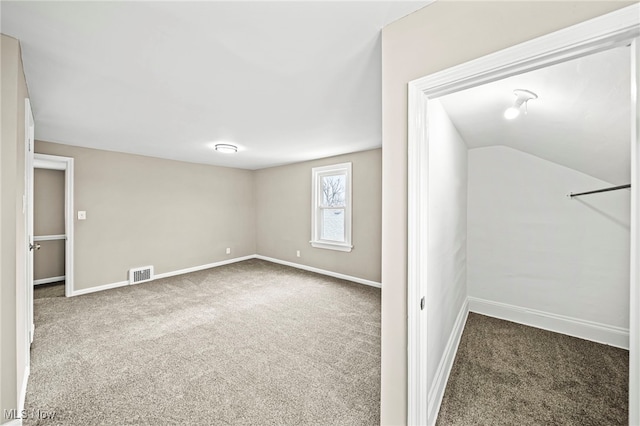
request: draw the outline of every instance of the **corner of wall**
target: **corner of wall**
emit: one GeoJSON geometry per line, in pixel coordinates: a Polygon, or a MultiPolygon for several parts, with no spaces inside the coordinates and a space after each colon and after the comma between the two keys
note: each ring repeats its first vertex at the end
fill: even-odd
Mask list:
{"type": "MultiPolygon", "coordinates": [[[[28,95],[22,67],[19,41],[3,34],[1,38],[2,93],[0,163],[0,233],[1,237],[0,254],[0,300],[2,316],[0,318],[0,341],[2,341],[0,356],[0,410],[17,409],[20,405],[20,392],[24,384],[25,371],[29,368],[19,356],[25,336],[18,335],[18,327],[26,322],[26,312],[19,308],[20,290],[23,286],[20,281],[24,279],[24,248],[26,244],[24,233],[24,217],[21,213],[24,190],[24,117],[25,99],[28,95]]],[[[8,420],[2,415],[0,421],[8,420]]]]}
{"type": "Polygon", "coordinates": [[[258,170],[254,172],[254,182],[256,202],[256,253],[267,258],[316,269],[328,271],[376,283],[380,281],[381,219],[381,192],[380,185],[382,172],[380,162],[381,148],[258,170]],[[352,221],[353,225],[354,250],[349,253],[311,247],[309,243],[311,231],[311,168],[319,166],[323,166],[352,161],[354,187],[353,198],[354,208],[352,221]],[[296,250],[301,250],[301,256],[296,256],[296,250]],[[296,212],[287,216],[286,212],[296,212]]]}

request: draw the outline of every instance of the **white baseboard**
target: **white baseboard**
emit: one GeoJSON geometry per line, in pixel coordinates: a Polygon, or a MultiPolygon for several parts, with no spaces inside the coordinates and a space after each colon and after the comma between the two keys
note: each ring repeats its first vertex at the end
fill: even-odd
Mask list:
{"type": "MultiPolygon", "coordinates": [[[[22,386],[20,392],[18,396],[18,401],[17,414],[20,415],[23,413],[24,407],[25,405],[28,380],[30,373],[30,366],[27,365],[23,373],[23,377],[22,386]]],[[[14,419],[1,425],[5,426],[21,426],[23,423],[21,418],[19,419],[14,419]]],[[[4,418],[5,412],[0,414],[1,415],[3,420],[4,418]]]]}
{"type": "Polygon", "coordinates": [[[18,410],[20,413],[24,409],[24,405],[26,400],[26,395],[27,389],[28,379],[30,375],[30,367],[31,366],[27,365],[23,374],[23,378],[21,391],[19,397],[19,403],[18,410]]]}
{"type": "Polygon", "coordinates": [[[629,330],[624,328],[612,326],[594,322],[546,312],[503,303],[486,300],[468,296],[469,304],[469,310],[473,312],[522,324],[576,337],[629,350],[629,330]]]}
{"type": "Polygon", "coordinates": [[[295,263],[281,260],[265,256],[259,255],[254,255],[255,258],[296,268],[320,274],[329,276],[340,279],[351,281],[357,283],[379,288],[381,288],[381,283],[352,276],[334,272],[317,268],[295,263]]]}
{"type": "Polygon", "coordinates": [[[450,373],[451,372],[469,311],[469,301],[465,300],[458,314],[444,352],[435,374],[435,379],[428,393],[428,425],[435,425],[450,373]]]}
{"type": "Polygon", "coordinates": [[[62,281],[64,281],[66,277],[64,276],[59,276],[55,277],[45,278],[42,279],[34,280],[33,283],[35,285],[45,284],[57,282],[62,281]]]}
{"type": "Polygon", "coordinates": [[[165,278],[208,269],[225,265],[239,262],[255,258],[255,255],[249,255],[247,256],[239,257],[216,262],[198,266],[164,273],[155,275],[154,279],[158,279],[165,278]]]}
{"type": "MultiPolygon", "coordinates": [[[[255,258],[313,272],[370,286],[381,288],[381,284],[373,281],[320,269],[264,256],[258,255],[249,255],[207,264],[154,275],[154,280],[180,275],[212,268],[243,261],[255,258]]],[[[77,296],[102,291],[129,285],[129,281],[122,281],[113,283],[77,290],[72,290],[70,296],[77,296]]]]}
{"type": "MultiPolygon", "coordinates": [[[[225,265],[251,259],[255,258],[255,255],[251,255],[247,256],[241,257],[226,260],[179,270],[154,275],[154,280],[157,279],[165,278],[188,273],[202,270],[225,265]]],[[[70,296],[77,296],[116,288],[130,285],[128,280],[118,282],[72,291],[70,296]]]]}
{"type": "Polygon", "coordinates": [[[90,287],[85,289],[75,290],[70,291],[70,297],[83,295],[92,293],[111,289],[125,286],[129,285],[129,281],[122,281],[98,286],[90,287]]]}

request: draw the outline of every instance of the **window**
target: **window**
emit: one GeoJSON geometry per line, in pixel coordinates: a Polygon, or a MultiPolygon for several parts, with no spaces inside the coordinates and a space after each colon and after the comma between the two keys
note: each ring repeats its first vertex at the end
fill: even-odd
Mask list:
{"type": "Polygon", "coordinates": [[[312,193],[312,238],[310,242],[313,247],[350,252],[352,248],[351,241],[351,163],[344,163],[335,165],[312,168],[312,175],[313,188],[312,193]]]}

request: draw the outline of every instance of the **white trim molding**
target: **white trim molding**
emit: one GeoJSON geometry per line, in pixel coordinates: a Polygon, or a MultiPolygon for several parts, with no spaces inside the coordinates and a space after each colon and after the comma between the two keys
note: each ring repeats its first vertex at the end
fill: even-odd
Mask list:
{"type": "MultiPolygon", "coordinates": [[[[154,275],[154,281],[160,279],[184,274],[221,266],[255,258],[255,255],[250,255],[248,256],[240,257],[193,267],[163,273],[154,275]]],[[[138,285],[138,283],[132,284],[128,281],[122,281],[86,288],[87,289],[74,290],[71,296],[78,296],[107,290],[132,285],[138,285]]]]}
{"type": "Polygon", "coordinates": [[[33,166],[34,168],[38,168],[52,170],[57,170],[62,171],[66,170],[66,166],[64,162],[58,161],[57,162],[56,158],[70,158],[68,157],[58,157],[53,155],[43,154],[37,154],[37,157],[34,157],[34,161],[33,166]]]}
{"type": "MultiPolygon", "coordinates": [[[[211,263],[155,275],[154,280],[156,280],[208,269],[253,259],[257,259],[305,270],[332,277],[374,287],[381,288],[381,283],[360,278],[299,264],[255,254],[211,263]]],[[[78,296],[130,285],[128,281],[121,281],[73,291],[72,296],[78,296]]]]}
{"type": "Polygon", "coordinates": [[[223,266],[229,264],[240,262],[251,259],[255,258],[255,255],[249,255],[247,256],[239,257],[221,261],[184,269],[163,273],[155,275],[155,280],[189,273],[203,270],[223,266]]]}
{"type": "Polygon", "coordinates": [[[630,40],[640,35],[638,20],[640,7],[636,4],[610,13],[502,50],[410,82],[411,85],[423,87],[431,97],[437,97],[548,66],[619,46],[629,44],[630,40]]]}
{"type": "Polygon", "coordinates": [[[18,401],[18,407],[21,411],[24,405],[27,384],[31,362],[30,351],[34,333],[34,302],[33,295],[34,263],[33,239],[34,227],[34,185],[34,171],[33,167],[35,143],[35,122],[29,97],[24,99],[25,104],[24,185],[22,212],[25,220],[24,233],[25,250],[24,273],[24,280],[16,281],[16,338],[16,379],[22,371],[22,380],[21,387],[16,389],[18,401]],[[24,336],[24,353],[19,346],[20,336],[24,336]],[[23,311],[18,303],[24,293],[24,300],[23,311]],[[21,322],[19,318],[24,313],[24,329],[20,326],[21,322]],[[24,370],[20,371],[21,366],[24,370]],[[24,362],[24,366],[20,365],[24,362]]]}
{"type": "Polygon", "coordinates": [[[429,189],[428,172],[429,156],[427,128],[427,99],[410,83],[408,97],[408,130],[408,222],[407,281],[408,343],[407,352],[408,372],[407,383],[408,425],[426,425],[429,417],[427,402],[429,401],[427,378],[427,315],[421,303],[427,298],[427,271],[432,260],[428,257],[428,197],[424,195],[429,189]]]}
{"type": "Polygon", "coordinates": [[[81,289],[75,290],[69,295],[66,297],[71,297],[83,295],[98,292],[112,289],[120,287],[128,286],[130,281],[121,281],[117,282],[81,289]]]}
{"type": "Polygon", "coordinates": [[[19,411],[20,413],[24,409],[26,398],[28,379],[30,375],[30,365],[27,365],[24,372],[22,386],[19,397],[19,411]]]}
{"type": "MultiPolygon", "coordinates": [[[[23,377],[22,386],[19,393],[18,398],[18,405],[16,413],[19,416],[21,416],[24,410],[26,398],[28,379],[30,375],[30,367],[31,366],[27,365],[24,372],[23,377]]],[[[3,424],[3,426],[20,426],[23,424],[22,417],[15,419],[13,419],[3,424]]],[[[4,411],[1,415],[3,416],[2,418],[4,419],[4,411]]]]}
{"type": "MultiPolygon", "coordinates": [[[[408,87],[408,247],[407,296],[408,324],[407,419],[409,425],[426,424],[427,420],[435,418],[432,410],[437,411],[438,407],[429,407],[428,401],[434,401],[433,396],[425,395],[427,386],[426,361],[428,354],[425,313],[419,307],[421,298],[428,297],[426,277],[431,260],[426,256],[428,244],[428,225],[425,220],[428,205],[429,189],[425,170],[428,169],[429,149],[427,113],[432,99],[448,94],[608,49],[617,46],[637,43],[633,40],[640,35],[640,4],[634,4],[613,12],[491,54],[483,57],[409,82],[408,87]]],[[[640,236],[637,200],[635,205],[633,199],[640,197],[635,184],[632,197],[631,238],[631,314],[630,333],[633,337],[630,349],[630,391],[629,420],[637,424],[640,420],[640,358],[640,343],[637,337],[640,332],[640,325],[637,320],[640,307],[640,294],[639,262],[637,253],[640,236]]],[[[632,131],[632,171],[640,160],[637,151],[640,135],[634,124],[632,131]]],[[[634,91],[639,76],[635,68],[632,74],[634,91]]],[[[632,94],[632,111],[635,111],[636,93],[632,94]]],[[[637,111],[632,120],[635,124],[638,120],[637,111]]],[[[637,170],[634,176],[634,183],[638,181],[637,170]]],[[[586,328],[582,322],[578,328],[586,328]]]]}
{"type": "Polygon", "coordinates": [[[353,246],[349,244],[338,243],[334,243],[315,241],[311,240],[310,243],[312,247],[316,248],[327,249],[346,252],[352,252],[353,246]]]}
{"type": "Polygon", "coordinates": [[[48,241],[61,240],[65,240],[67,235],[63,234],[58,234],[56,235],[50,235],[34,236],[33,239],[35,241],[48,241]]]}
{"type": "Polygon", "coordinates": [[[313,267],[282,260],[260,255],[254,255],[256,259],[264,260],[270,262],[279,264],[320,274],[361,284],[374,287],[381,288],[381,283],[344,274],[334,272],[313,267]]]}
{"type": "Polygon", "coordinates": [[[469,311],[469,301],[465,300],[458,314],[451,334],[449,338],[444,352],[435,374],[435,379],[429,392],[428,408],[429,416],[428,425],[435,425],[448,380],[451,372],[467,319],[469,311]]]}
{"type": "Polygon", "coordinates": [[[469,304],[469,311],[480,314],[562,334],[613,346],[629,350],[629,329],[625,328],[612,326],[595,322],[518,306],[468,296],[469,304]]]}
{"type": "Polygon", "coordinates": [[[58,276],[54,277],[46,278],[34,280],[33,283],[35,285],[47,284],[56,282],[65,281],[65,276],[58,276]]]}
{"type": "Polygon", "coordinates": [[[630,256],[632,260],[630,270],[630,321],[629,362],[629,425],[640,425],[640,264],[637,260],[640,256],[640,116],[638,108],[638,100],[640,96],[640,38],[636,38],[631,44],[632,69],[631,78],[631,116],[632,129],[631,134],[631,180],[633,184],[631,190],[631,203],[630,256]]]}

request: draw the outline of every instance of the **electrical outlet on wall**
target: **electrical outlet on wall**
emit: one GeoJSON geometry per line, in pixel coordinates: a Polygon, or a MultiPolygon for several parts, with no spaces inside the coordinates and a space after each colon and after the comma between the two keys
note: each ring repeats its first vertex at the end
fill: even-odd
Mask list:
{"type": "Polygon", "coordinates": [[[301,256],[300,250],[297,250],[296,252],[296,256],[298,257],[302,257],[301,256]]]}
{"type": "Polygon", "coordinates": [[[226,254],[231,254],[231,248],[226,248],[226,254]]]}

